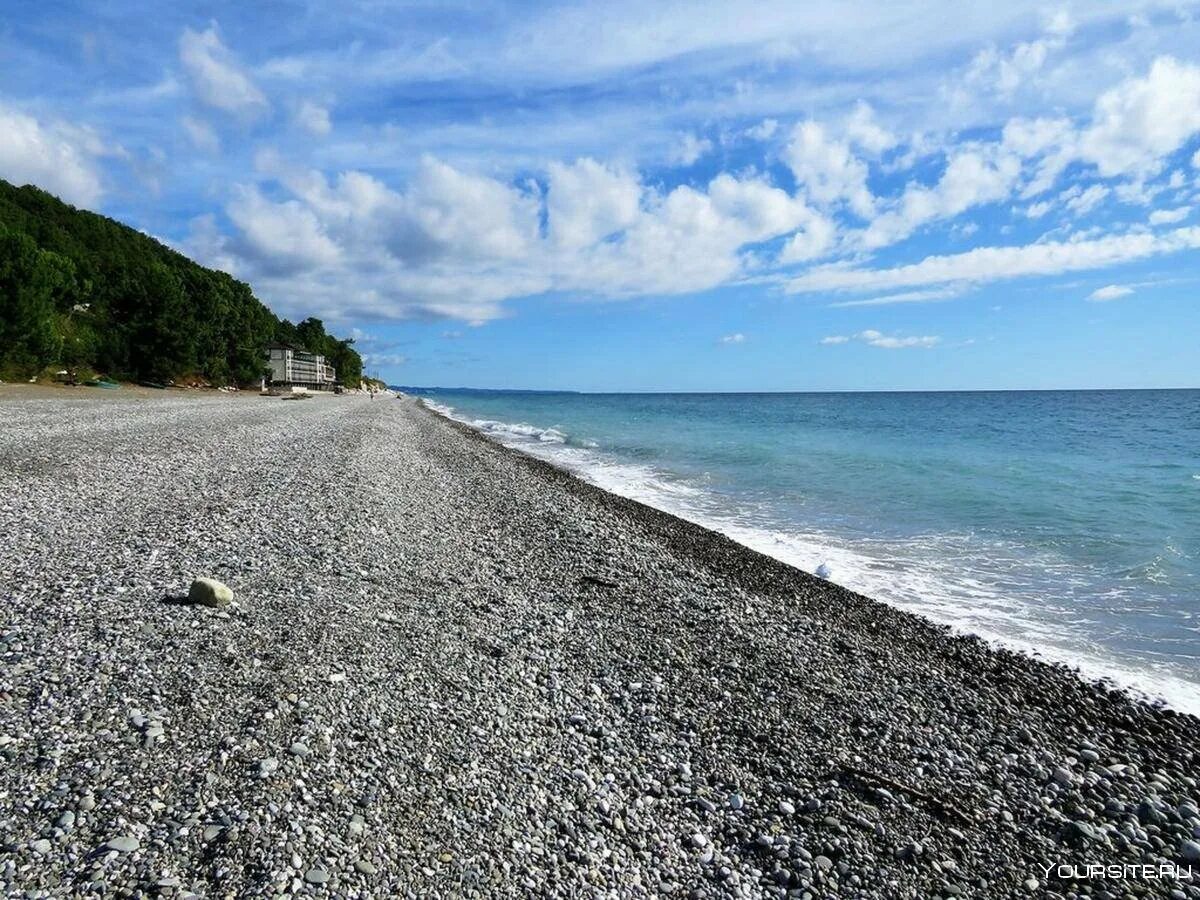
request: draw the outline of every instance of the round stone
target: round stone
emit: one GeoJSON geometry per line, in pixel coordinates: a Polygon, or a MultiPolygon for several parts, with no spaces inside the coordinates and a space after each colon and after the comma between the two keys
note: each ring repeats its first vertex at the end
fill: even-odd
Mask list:
{"type": "Polygon", "coordinates": [[[124,835],[111,839],[104,844],[105,849],[125,853],[133,852],[139,849],[140,843],[136,837],[129,835],[124,835]]]}

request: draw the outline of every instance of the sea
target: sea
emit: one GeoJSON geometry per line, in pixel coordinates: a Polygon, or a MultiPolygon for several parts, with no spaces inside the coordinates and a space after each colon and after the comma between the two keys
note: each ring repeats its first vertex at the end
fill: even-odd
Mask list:
{"type": "Polygon", "coordinates": [[[435,410],[469,424],[501,443],[555,464],[598,486],[718,531],[749,547],[871,597],[1005,646],[1078,668],[1083,676],[1126,688],[1148,700],[1200,716],[1200,390],[961,392],[614,394],[406,388],[435,410]]]}

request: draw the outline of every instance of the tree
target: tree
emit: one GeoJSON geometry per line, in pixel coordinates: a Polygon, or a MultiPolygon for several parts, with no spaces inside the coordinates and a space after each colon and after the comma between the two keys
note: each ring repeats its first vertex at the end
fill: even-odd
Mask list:
{"type": "Polygon", "coordinates": [[[163,381],[195,373],[217,383],[254,383],[262,373],[266,344],[274,339],[291,342],[327,356],[345,384],[357,385],[361,376],[361,359],[349,342],[328,336],[320,319],[310,318],[296,325],[276,317],[245,284],[222,272],[208,269],[143,234],[110,219],[72,207],[33,186],[16,187],[0,179],[0,370],[33,374],[52,364],[93,367],[112,376],[163,381]]]}

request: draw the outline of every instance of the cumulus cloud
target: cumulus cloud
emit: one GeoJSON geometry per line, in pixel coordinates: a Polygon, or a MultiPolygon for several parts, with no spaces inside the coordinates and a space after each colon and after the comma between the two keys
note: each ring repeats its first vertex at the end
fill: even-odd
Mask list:
{"type": "Polygon", "coordinates": [[[339,257],[339,247],[328,237],[314,212],[295,200],[278,203],[266,199],[256,188],[243,189],[227,209],[230,218],[239,229],[244,251],[265,271],[272,274],[291,274],[334,263],[339,257]]]}
{"type": "Polygon", "coordinates": [[[93,206],[103,194],[102,178],[95,160],[107,152],[97,137],[88,130],[60,122],[46,122],[0,104],[0,176],[15,184],[33,184],[59,196],[68,202],[82,206],[93,206]]]}
{"type": "Polygon", "coordinates": [[[296,109],[294,118],[297,125],[313,136],[322,137],[327,135],[333,130],[329,111],[326,107],[310,100],[304,100],[296,109]]]}
{"type": "Polygon", "coordinates": [[[868,168],[865,162],[855,156],[847,142],[831,136],[825,126],[813,120],[797,123],[784,152],[784,158],[800,187],[813,202],[825,205],[845,202],[854,213],[863,218],[869,219],[875,215],[875,200],[867,184],[868,168]]]}
{"type": "Polygon", "coordinates": [[[1133,294],[1134,290],[1132,287],[1120,285],[1108,285],[1095,290],[1089,295],[1087,299],[1094,302],[1105,302],[1115,300],[1133,294]]]}
{"type": "Polygon", "coordinates": [[[1191,212],[1191,207],[1184,206],[1172,209],[1162,209],[1151,212],[1149,219],[1150,225],[1176,224],[1187,218],[1191,212]]]}
{"type": "MultiPolygon", "coordinates": [[[[689,172],[638,171],[631,154],[618,163],[583,155],[506,167],[488,159],[426,155],[394,181],[386,169],[321,171],[290,167],[269,151],[258,155],[259,184],[239,188],[225,209],[234,232],[204,245],[207,252],[297,301],[331,290],[343,302],[381,316],[449,316],[476,322],[499,316],[507,299],[548,292],[607,299],[700,291],[741,280],[780,283],[784,271],[801,273],[784,284],[787,291],[870,291],[875,295],[839,301],[838,306],[877,306],[945,300],[979,281],[1098,268],[1190,247],[1187,229],[1154,234],[1140,211],[1132,227],[1013,247],[989,247],[873,269],[870,254],[939,225],[960,240],[972,239],[979,225],[965,214],[999,202],[1031,220],[1061,211],[1065,227],[1108,203],[1150,203],[1168,189],[1160,168],[1196,128],[1188,110],[1166,109],[1161,102],[1165,74],[1179,81],[1187,97],[1191,67],[1165,56],[1137,74],[1126,76],[1096,100],[1091,115],[1014,116],[994,137],[928,133],[897,137],[895,111],[861,101],[784,125],[772,118],[726,136],[772,142],[791,177],[783,187],[754,163],[703,182],[683,181],[689,172]],[[1128,137],[1145,115],[1156,119],[1149,133],[1128,137]]],[[[650,157],[687,168],[714,148],[702,132],[671,129],[659,133],[650,157]]],[[[1041,38],[1001,55],[1008,65],[1028,65],[1070,30],[1070,22],[1051,22],[1041,38]]],[[[328,109],[310,99],[291,108],[297,124],[311,134],[329,133],[328,109]]],[[[1172,210],[1153,210],[1147,222],[1159,229],[1186,219],[1191,201],[1177,177],[1172,210]]],[[[209,58],[245,77],[213,29],[190,37],[209,58]]],[[[226,103],[225,110],[265,108],[263,103],[226,103]]],[[[240,95],[253,98],[257,89],[247,78],[240,95]]]]}
{"type": "Polygon", "coordinates": [[[894,243],[908,236],[921,226],[929,222],[951,218],[973,207],[1009,197],[1021,173],[1020,160],[1014,156],[1000,152],[994,147],[981,146],[957,152],[950,158],[938,182],[930,188],[915,182],[908,185],[894,210],[884,213],[871,222],[861,238],[867,248],[877,248],[894,243]]]}
{"type": "Polygon", "coordinates": [[[262,114],[270,108],[265,96],[222,42],[215,23],[201,33],[186,28],[179,41],[179,54],[181,63],[188,76],[196,96],[203,103],[226,113],[245,118],[252,118],[262,114]]]}
{"type": "Polygon", "coordinates": [[[745,335],[741,333],[735,333],[723,336],[719,339],[719,343],[726,345],[741,344],[746,341],[745,335]]]}
{"type": "Polygon", "coordinates": [[[644,191],[636,174],[585,158],[570,165],[554,162],[548,166],[547,212],[551,238],[563,247],[584,247],[626,228],[637,218],[644,191]]]}
{"type": "Polygon", "coordinates": [[[671,155],[672,161],[685,166],[691,166],[712,150],[713,145],[711,141],[689,132],[681,135],[671,155]]]}
{"type": "Polygon", "coordinates": [[[942,339],[938,336],[907,336],[887,335],[877,330],[867,329],[852,335],[832,335],[822,338],[819,343],[823,345],[835,345],[846,344],[853,340],[877,348],[886,349],[931,348],[939,344],[942,339]]]}
{"type": "Polygon", "coordinates": [[[1144,77],[1132,77],[1104,93],[1097,99],[1091,125],[1081,134],[1079,152],[1082,159],[1094,163],[1103,176],[1153,173],[1161,168],[1163,158],[1178,149],[1200,129],[1200,67],[1165,56],[1155,60],[1144,77]]]}
{"type": "Polygon", "coordinates": [[[809,255],[832,228],[804,201],[758,176],[719,175],[701,188],[683,184],[668,191],[644,185],[635,171],[589,159],[547,165],[543,181],[508,182],[463,170],[432,157],[424,157],[403,189],[393,188],[367,173],[347,171],[332,179],[317,171],[292,168],[275,152],[262,151],[255,160],[259,173],[288,195],[252,185],[241,187],[225,211],[237,231],[223,242],[198,232],[197,249],[230,264],[244,277],[256,273],[267,282],[268,296],[294,305],[332,283],[341,284],[337,300],[381,317],[451,316],[469,321],[485,321],[500,315],[503,300],[552,290],[597,297],[684,293],[713,288],[764,264],[770,255],[760,245],[784,237],[809,241],[809,255]]]}
{"type": "Polygon", "coordinates": [[[860,100],[846,120],[845,133],[848,140],[868,153],[876,156],[893,147],[899,142],[896,136],[878,123],[873,109],[868,103],[860,100]]]}

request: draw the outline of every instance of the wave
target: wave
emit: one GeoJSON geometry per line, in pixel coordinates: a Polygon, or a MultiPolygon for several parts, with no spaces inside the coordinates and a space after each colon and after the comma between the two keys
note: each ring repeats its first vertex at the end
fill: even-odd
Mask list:
{"type": "Polygon", "coordinates": [[[1101,624],[1082,618],[1080,610],[1063,601],[1038,604],[1022,597],[1041,597],[1045,593],[1023,572],[1051,573],[1067,592],[1087,586],[1061,559],[1030,559],[1024,549],[995,542],[983,544],[973,535],[929,534],[904,538],[850,537],[789,522],[783,527],[752,507],[737,508],[728,497],[715,495],[702,484],[646,465],[620,460],[605,452],[592,440],[571,435],[566,429],[470,418],[449,406],[422,397],[427,408],[476,429],[503,444],[562,468],[605,490],[643,503],[725,535],[756,551],[870,597],[1013,650],[1076,668],[1086,677],[1126,689],[1147,700],[1200,716],[1200,686],[1159,664],[1115,658],[1083,635],[1102,632],[1101,624]]]}

